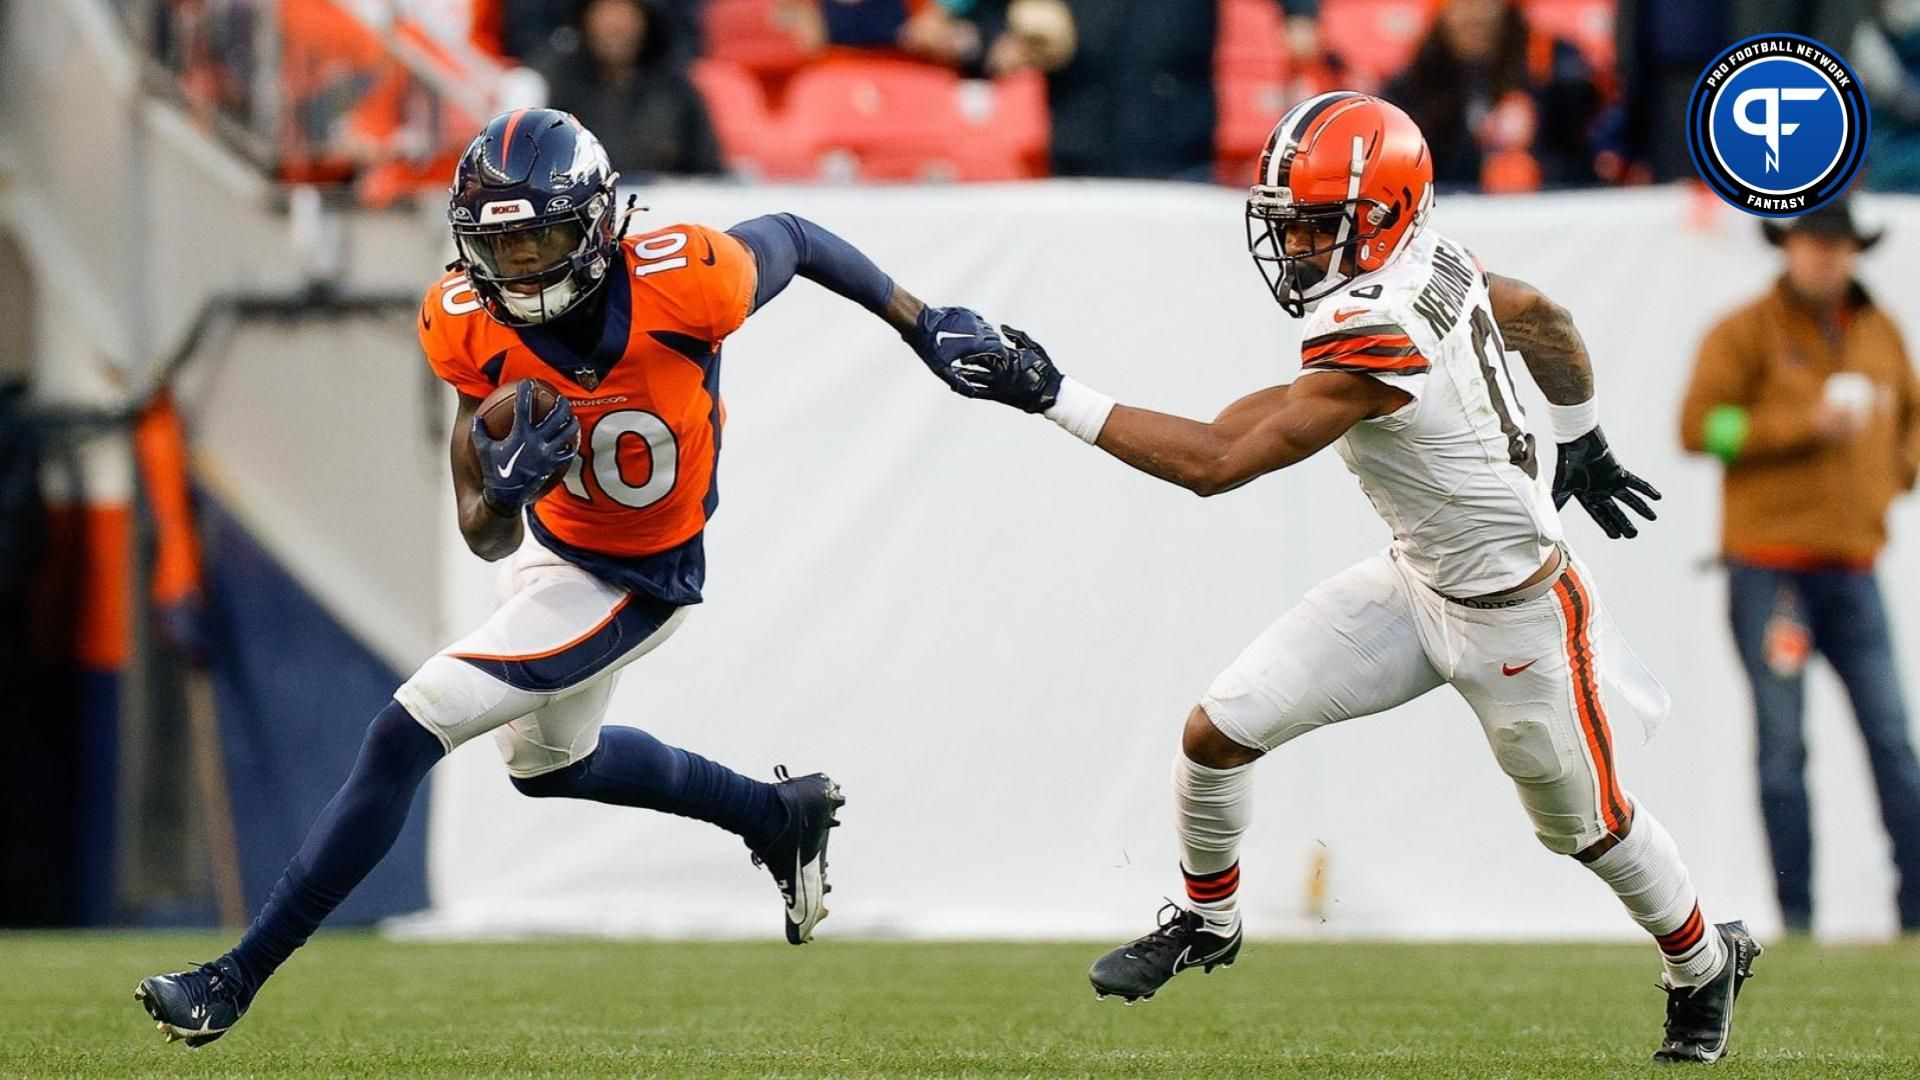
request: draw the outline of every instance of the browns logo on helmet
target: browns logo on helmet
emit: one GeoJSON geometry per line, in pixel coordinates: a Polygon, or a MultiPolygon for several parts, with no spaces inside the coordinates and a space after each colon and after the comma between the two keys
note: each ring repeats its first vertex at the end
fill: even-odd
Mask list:
{"type": "Polygon", "coordinates": [[[1276,300],[1292,315],[1301,316],[1307,305],[1332,294],[1354,278],[1388,265],[1424,225],[1433,201],[1433,158],[1417,125],[1402,109],[1381,99],[1352,91],[1335,91],[1297,103],[1278,121],[1262,154],[1246,210],[1249,250],[1276,300]]]}

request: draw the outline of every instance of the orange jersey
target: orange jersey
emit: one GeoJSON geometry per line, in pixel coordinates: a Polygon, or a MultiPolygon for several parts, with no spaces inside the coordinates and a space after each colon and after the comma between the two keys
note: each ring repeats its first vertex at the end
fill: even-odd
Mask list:
{"type": "Polygon", "coordinates": [[[752,310],[757,276],[753,257],[744,244],[723,232],[696,225],[676,225],[620,241],[621,256],[602,287],[604,328],[597,349],[583,357],[546,327],[506,327],[487,316],[462,272],[448,273],[428,291],[420,316],[420,342],[434,372],[464,395],[481,399],[501,385],[526,378],[543,378],[568,399],[582,426],[581,451],[560,484],[530,507],[530,524],[543,544],[605,578],[676,603],[697,602],[705,569],[699,536],[717,503],[716,470],[724,412],[718,386],[721,341],[742,324],[752,310]]]}

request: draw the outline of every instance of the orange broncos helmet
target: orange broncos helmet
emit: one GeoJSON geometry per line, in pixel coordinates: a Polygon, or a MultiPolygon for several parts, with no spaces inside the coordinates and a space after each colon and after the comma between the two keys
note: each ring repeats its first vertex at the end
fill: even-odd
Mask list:
{"type": "Polygon", "coordinates": [[[1299,102],[1280,119],[1264,149],[1246,208],[1249,250],[1276,300],[1293,316],[1302,316],[1307,305],[1335,292],[1354,277],[1383,268],[1399,254],[1424,225],[1433,201],[1433,159],[1420,129],[1404,111],[1385,100],[1352,91],[1333,91],[1299,102]],[[1303,250],[1289,252],[1285,237],[1289,228],[1307,230],[1303,250]],[[1324,273],[1310,261],[1329,252],[1333,255],[1324,273]]]}

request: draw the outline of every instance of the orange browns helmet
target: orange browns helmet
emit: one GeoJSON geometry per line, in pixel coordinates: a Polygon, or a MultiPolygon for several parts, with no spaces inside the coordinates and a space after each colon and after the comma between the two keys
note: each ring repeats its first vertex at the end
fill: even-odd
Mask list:
{"type": "Polygon", "coordinates": [[[1293,316],[1303,315],[1306,305],[1330,295],[1356,276],[1381,269],[1395,258],[1424,225],[1433,201],[1433,156],[1417,124],[1400,108],[1382,99],[1351,91],[1334,91],[1299,102],[1279,120],[1264,150],[1246,208],[1249,250],[1276,300],[1293,316]],[[1323,271],[1316,263],[1330,251],[1331,257],[1323,271]],[[1288,232],[1295,232],[1290,251],[1288,232]]]}

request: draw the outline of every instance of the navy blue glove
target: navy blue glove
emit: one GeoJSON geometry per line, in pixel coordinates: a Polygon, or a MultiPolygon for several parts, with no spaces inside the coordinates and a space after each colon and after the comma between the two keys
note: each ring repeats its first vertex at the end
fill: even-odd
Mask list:
{"type": "Polygon", "coordinates": [[[920,314],[913,329],[903,337],[930,370],[958,394],[976,396],[956,370],[956,366],[972,356],[1005,352],[1005,347],[999,335],[983,317],[971,309],[925,306],[920,314]]]}
{"type": "Polygon", "coordinates": [[[1041,346],[1025,333],[1009,326],[1002,326],[1002,331],[1009,348],[961,359],[954,369],[968,389],[965,393],[1009,405],[1029,413],[1041,413],[1052,407],[1056,400],[1064,377],[1041,346]]]}
{"type": "Polygon", "coordinates": [[[505,437],[495,440],[487,434],[479,416],[473,417],[472,438],[481,459],[485,498],[498,510],[515,514],[544,494],[551,479],[570,464],[578,450],[580,425],[565,397],[559,397],[551,411],[537,425],[531,419],[533,383],[524,379],[516,389],[513,428],[505,437]]]}
{"type": "Polygon", "coordinates": [[[1657,515],[1641,496],[1657,501],[1662,497],[1653,486],[1620,466],[1614,458],[1603,435],[1596,428],[1571,442],[1559,444],[1553,494],[1556,508],[1563,507],[1570,498],[1577,499],[1609,538],[1635,538],[1638,534],[1637,527],[1615,502],[1625,505],[1647,520],[1655,520],[1657,515]]]}

